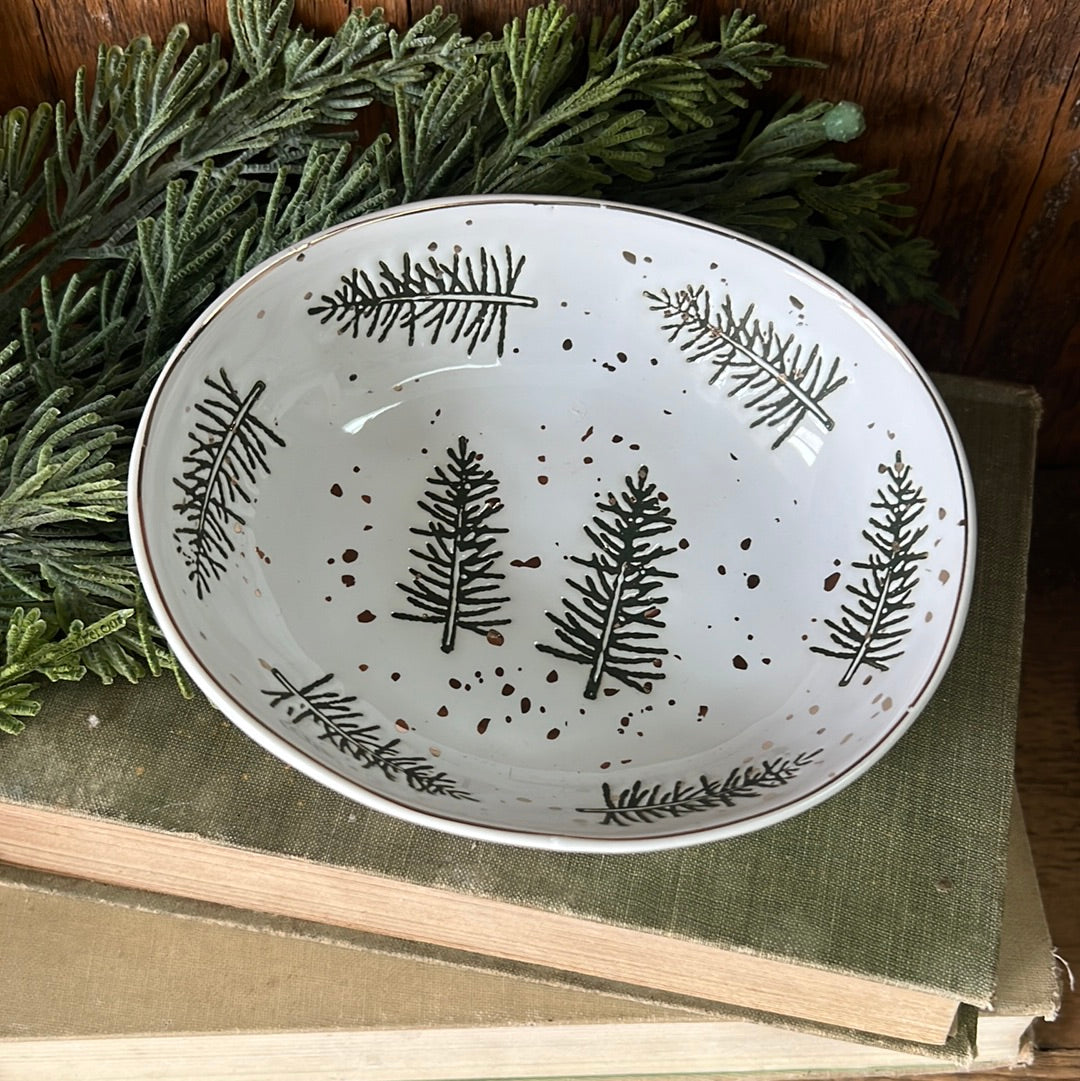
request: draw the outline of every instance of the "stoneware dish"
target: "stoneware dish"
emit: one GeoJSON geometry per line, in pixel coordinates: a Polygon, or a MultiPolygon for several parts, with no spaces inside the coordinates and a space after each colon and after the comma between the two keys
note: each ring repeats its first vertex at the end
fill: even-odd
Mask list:
{"type": "Polygon", "coordinates": [[[194,683],[244,732],[302,772],[375,810],[473,838],[552,848],[625,852],[709,841],[764,827],[817,804],[861,774],[897,740],[927,702],[952,657],[967,608],[975,553],[970,476],[952,422],[925,373],[884,325],[828,278],[753,240],[677,216],[579,200],[490,197],[411,205],[341,225],[279,254],[230,287],[187,333],[162,374],[143,417],[130,473],[132,542],[156,618],[194,683]]]}

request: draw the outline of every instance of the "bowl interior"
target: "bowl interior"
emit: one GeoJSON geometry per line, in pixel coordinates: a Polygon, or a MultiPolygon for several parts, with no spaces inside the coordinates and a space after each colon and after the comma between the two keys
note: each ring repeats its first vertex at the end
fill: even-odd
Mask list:
{"type": "Polygon", "coordinates": [[[966,466],[949,418],[924,374],[878,321],[830,281],[760,245],[710,227],[635,209],[556,200],[490,199],[403,208],[329,231],[263,265],[225,294],[191,330],[162,376],[147,411],[132,469],[132,538],[156,615],[192,677],[232,720],[299,769],[378,809],[487,839],[582,848],[629,848],[688,843],[753,829],[812,805],[863,771],[902,733],[934,689],[956,645],[970,586],[974,528],[966,466]]]}

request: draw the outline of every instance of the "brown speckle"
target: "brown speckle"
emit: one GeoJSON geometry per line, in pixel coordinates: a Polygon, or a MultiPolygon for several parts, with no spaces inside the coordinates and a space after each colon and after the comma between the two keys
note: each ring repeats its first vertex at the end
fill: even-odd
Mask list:
{"type": "Polygon", "coordinates": [[[404,719],[400,718],[395,721],[395,727],[400,731],[409,731],[410,727],[404,719]]]}
{"type": "Polygon", "coordinates": [[[726,575],[726,567],[722,564],[717,566],[717,573],[721,575],[726,575]]]}
{"type": "Polygon", "coordinates": [[[358,552],[354,549],[349,548],[344,551],[341,556],[342,562],[351,563],[357,560],[358,556],[358,552]]]}
{"type": "Polygon", "coordinates": [[[437,711],[437,716],[441,718],[445,718],[449,715],[449,711],[446,705],[442,705],[437,711]]]}
{"type": "Polygon", "coordinates": [[[490,717],[484,717],[477,723],[477,732],[482,735],[486,732],[490,723],[491,719],[490,717]]]}
{"type": "Polygon", "coordinates": [[[257,313],[257,319],[263,319],[266,314],[265,309],[260,309],[257,313]]]}
{"type": "Polygon", "coordinates": [[[376,618],[375,614],[369,609],[366,609],[357,615],[357,621],[365,624],[374,621],[376,618]]]}
{"type": "Polygon", "coordinates": [[[809,707],[808,713],[812,716],[817,715],[820,711],[820,706],[815,704],[809,707]]]}
{"type": "Polygon", "coordinates": [[[349,574],[342,574],[341,579],[342,583],[347,587],[351,587],[355,585],[356,580],[354,575],[349,574]]]}
{"type": "Polygon", "coordinates": [[[372,501],[372,497],[368,494],[364,494],[360,496],[362,501],[366,504],[370,504],[372,501]]]}
{"type": "Polygon", "coordinates": [[[510,696],[514,693],[515,689],[513,685],[509,683],[505,683],[500,691],[503,696],[510,696]]]}
{"type": "Polygon", "coordinates": [[[698,717],[703,718],[707,715],[708,711],[708,705],[699,705],[698,710],[698,717]]]}
{"type": "Polygon", "coordinates": [[[559,677],[557,670],[551,669],[546,677],[547,682],[552,683],[557,682],[559,677]]]}
{"type": "Polygon", "coordinates": [[[885,697],[881,703],[881,707],[883,711],[887,711],[891,709],[893,704],[893,700],[889,697],[885,697]]]}
{"type": "Polygon", "coordinates": [[[839,582],[841,576],[839,572],[833,572],[824,579],[823,587],[826,592],[829,592],[833,590],[839,582]]]}
{"type": "Polygon", "coordinates": [[[428,748],[429,754],[433,757],[437,758],[441,756],[441,750],[433,746],[428,748]]]}
{"type": "Polygon", "coordinates": [[[924,621],[928,623],[932,621],[933,617],[933,611],[927,611],[924,617],[924,621]]]}
{"type": "Polygon", "coordinates": [[[330,493],[334,496],[340,498],[343,494],[343,489],[339,483],[334,483],[330,488],[330,493]]]}
{"type": "Polygon", "coordinates": [[[533,556],[525,560],[517,559],[512,560],[510,566],[517,567],[535,569],[541,566],[541,557],[537,556],[533,556]]]}
{"type": "Polygon", "coordinates": [[[594,426],[590,425],[586,431],[581,438],[582,443],[587,440],[591,437],[594,432],[594,426]]]}
{"type": "Polygon", "coordinates": [[[490,629],[485,637],[488,643],[494,646],[502,646],[505,640],[504,636],[496,629],[490,629]]]}
{"type": "Polygon", "coordinates": [[[637,260],[636,254],[632,252],[623,250],[622,254],[623,258],[631,265],[636,264],[637,260]]]}
{"type": "Polygon", "coordinates": [[[756,574],[751,574],[747,576],[746,584],[748,589],[756,589],[760,583],[760,577],[756,574]]]}
{"type": "Polygon", "coordinates": [[[683,538],[678,541],[678,546],[681,550],[685,550],[689,548],[690,542],[685,538],[683,538]]]}
{"type": "Polygon", "coordinates": [[[520,710],[523,715],[529,713],[532,707],[531,699],[528,697],[522,697],[520,701],[520,710]]]}
{"type": "Polygon", "coordinates": [[[944,569],[940,571],[938,577],[939,581],[944,585],[949,581],[950,576],[949,571],[944,569]]]}
{"type": "Polygon", "coordinates": [[[624,437],[618,434],[614,434],[611,439],[611,442],[616,444],[622,442],[624,437]]]}
{"type": "Polygon", "coordinates": [[[752,544],[752,539],[749,537],[745,537],[740,543],[740,548],[744,551],[749,550],[752,544]]]}
{"type": "Polygon", "coordinates": [[[400,672],[392,672],[390,677],[391,681],[396,682],[400,680],[401,676],[400,672]]]}
{"type": "Polygon", "coordinates": [[[537,476],[537,480],[540,485],[546,485],[549,481],[549,476],[541,474],[537,476]]]}
{"type": "Polygon", "coordinates": [[[573,344],[572,339],[568,338],[562,342],[562,347],[564,351],[568,351],[573,348],[573,344]]]}
{"type": "Polygon", "coordinates": [[[461,689],[462,685],[462,681],[459,679],[453,677],[448,680],[448,685],[453,689],[461,689]]]}
{"type": "Polygon", "coordinates": [[[554,740],[559,738],[560,732],[558,728],[550,728],[545,737],[549,740],[554,740]]]}
{"type": "Polygon", "coordinates": [[[735,655],[732,659],[732,663],[735,668],[739,670],[746,670],[748,667],[748,663],[742,655],[735,655]]]}

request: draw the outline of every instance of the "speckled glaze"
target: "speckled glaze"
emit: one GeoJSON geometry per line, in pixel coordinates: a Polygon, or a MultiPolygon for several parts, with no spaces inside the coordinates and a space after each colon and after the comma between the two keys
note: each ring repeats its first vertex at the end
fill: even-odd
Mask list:
{"type": "Polygon", "coordinates": [[[161,376],[144,416],[130,471],[132,543],[156,618],[193,680],[235,724],[291,765],[358,802],[417,823],[485,840],[587,851],[631,851],[704,842],[763,827],[811,807],[859,776],[895,742],[930,698],[953,654],[967,608],[974,557],[974,511],[967,465],[950,419],[924,372],[883,324],[829,279],[752,240],[676,216],[579,200],[491,197],[410,205],[331,229],[271,259],[234,285],[190,329],[161,376]]]}

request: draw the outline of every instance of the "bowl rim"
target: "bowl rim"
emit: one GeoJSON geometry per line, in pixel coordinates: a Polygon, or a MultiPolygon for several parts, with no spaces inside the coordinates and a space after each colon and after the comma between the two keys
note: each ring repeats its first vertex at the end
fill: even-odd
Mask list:
{"type": "Polygon", "coordinates": [[[398,205],[347,220],[302,239],[262,261],[221,292],[189,326],[164,363],[147,398],[136,433],[127,474],[128,526],[137,572],[151,610],[166,641],[189,678],[217,710],[266,751],[313,780],[360,805],[410,823],[477,841],[575,853],[636,853],[671,849],[744,835],[799,815],[840,792],[875,765],[912,725],[933,696],[955,656],[969,609],[973,586],[977,539],[976,509],[971,471],[954,420],[929,375],[896,333],[869,306],[819,270],[780,249],[736,231],[680,213],[598,198],[513,194],[494,194],[437,198],[398,205]],[[907,706],[858,759],[811,790],[770,809],[744,814],[737,821],[695,827],[682,824],[669,832],[647,837],[594,837],[469,822],[435,811],[424,811],[371,790],[322,763],[275,732],[229,693],[201,661],[172,614],[149,551],[149,525],[142,513],[140,497],[147,446],[164,390],[189,349],[242,292],[306,250],[335,236],[378,223],[440,209],[491,206],[580,207],[640,215],[705,232],[756,248],[812,279],[870,328],[919,382],[936,410],[951,446],[960,483],[965,526],[961,582],[950,617],[949,628],[932,670],[907,706]]]}

